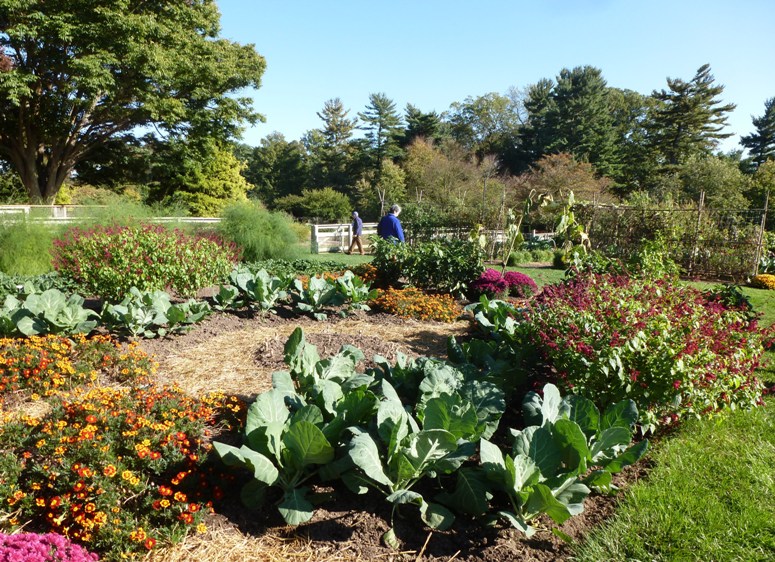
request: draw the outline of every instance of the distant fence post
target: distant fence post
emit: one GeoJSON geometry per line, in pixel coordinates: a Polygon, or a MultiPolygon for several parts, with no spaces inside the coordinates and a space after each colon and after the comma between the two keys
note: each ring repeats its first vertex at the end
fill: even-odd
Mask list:
{"type": "Polygon", "coordinates": [[[759,266],[761,255],[767,216],[769,195],[769,190],[767,190],[765,196],[765,201],[764,208],[760,224],[759,234],[756,248],[754,265],[753,270],[753,276],[758,275],[759,266]]]}
{"type": "Polygon", "coordinates": [[[318,226],[319,225],[315,224],[310,225],[311,231],[310,242],[311,240],[311,247],[310,249],[311,253],[315,254],[319,253],[318,234],[318,226]]]}
{"type": "Polygon", "coordinates": [[[704,203],[705,193],[703,190],[700,194],[700,198],[697,213],[697,218],[695,230],[692,245],[692,249],[689,262],[689,276],[693,272],[697,255],[699,252],[699,237],[701,226],[701,222],[704,203]]]}

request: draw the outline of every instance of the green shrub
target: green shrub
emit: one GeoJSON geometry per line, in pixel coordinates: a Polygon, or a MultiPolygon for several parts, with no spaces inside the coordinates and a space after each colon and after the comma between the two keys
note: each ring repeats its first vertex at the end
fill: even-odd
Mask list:
{"type": "Polygon", "coordinates": [[[324,222],[339,222],[347,220],[352,210],[352,204],[347,196],[329,187],[321,189],[304,189],[301,195],[289,195],[276,200],[275,205],[277,209],[290,213],[297,217],[305,217],[324,222]]]}
{"type": "Polygon", "coordinates": [[[375,256],[372,263],[378,271],[377,282],[380,286],[393,286],[403,277],[411,285],[427,290],[454,293],[464,293],[469,284],[475,281],[484,270],[482,250],[477,241],[461,240],[437,240],[410,245],[401,243],[395,244],[389,241],[374,237],[372,245],[375,256]]]}
{"type": "Polygon", "coordinates": [[[515,266],[523,264],[532,261],[532,257],[531,252],[524,250],[516,250],[511,252],[507,261],[507,265],[511,266],[515,266]]]}
{"type": "Polygon", "coordinates": [[[289,277],[293,277],[303,275],[309,276],[322,274],[326,272],[339,272],[346,269],[345,264],[339,261],[327,260],[321,260],[299,259],[292,260],[278,259],[266,259],[255,262],[245,263],[245,267],[255,273],[263,269],[272,275],[289,277]]]}
{"type": "Polygon", "coordinates": [[[412,252],[411,246],[404,244],[395,244],[389,241],[376,236],[371,236],[371,245],[374,256],[371,264],[377,269],[377,277],[376,282],[378,286],[384,288],[396,286],[404,271],[405,266],[412,252]]]}
{"type": "Polygon", "coordinates": [[[9,275],[37,275],[46,273],[51,271],[51,252],[52,242],[56,234],[55,230],[45,225],[22,220],[0,223],[0,271],[9,275]]]}
{"type": "Polygon", "coordinates": [[[554,251],[551,249],[533,249],[529,251],[533,262],[552,262],[554,255],[554,251]]]}
{"type": "Polygon", "coordinates": [[[276,212],[270,212],[257,202],[244,202],[230,205],[224,210],[218,230],[224,238],[234,243],[242,249],[244,262],[251,262],[273,258],[281,258],[290,259],[296,255],[298,239],[292,220],[287,214],[276,212]]]}
{"type": "Polygon", "coordinates": [[[157,225],[97,227],[88,229],[74,228],[66,232],[63,237],[54,241],[54,266],[60,273],[70,276],[82,286],[85,291],[114,302],[122,299],[133,286],[145,291],[170,289],[182,296],[195,296],[198,290],[218,283],[226,277],[238,260],[238,253],[235,247],[214,236],[193,236],[176,229],[169,230],[157,225]]]}
{"type": "Polygon", "coordinates": [[[657,279],[662,277],[677,278],[680,272],[680,268],[676,262],[671,258],[669,249],[663,237],[659,233],[654,240],[644,240],[641,244],[636,253],[633,254],[628,262],[629,269],[642,277],[657,279]]]}

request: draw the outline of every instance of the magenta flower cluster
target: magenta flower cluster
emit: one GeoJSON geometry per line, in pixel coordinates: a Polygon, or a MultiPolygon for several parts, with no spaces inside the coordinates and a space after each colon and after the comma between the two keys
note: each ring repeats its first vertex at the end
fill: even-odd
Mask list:
{"type": "Polygon", "coordinates": [[[507,271],[503,277],[508,286],[510,296],[521,298],[528,298],[539,291],[534,280],[526,274],[514,271],[507,271]]]}
{"type": "Polygon", "coordinates": [[[502,275],[499,271],[489,268],[483,272],[479,278],[470,285],[470,291],[473,296],[485,295],[491,298],[501,298],[508,295],[520,298],[527,298],[537,292],[537,285],[529,276],[522,273],[510,271],[502,275]]]}
{"type": "Polygon", "coordinates": [[[63,536],[52,533],[44,534],[24,533],[8,535],[0,533],[0,562],[94,562],[100,559],[97,554],[91,553],[80,546],[71,542],[63,536]]]}

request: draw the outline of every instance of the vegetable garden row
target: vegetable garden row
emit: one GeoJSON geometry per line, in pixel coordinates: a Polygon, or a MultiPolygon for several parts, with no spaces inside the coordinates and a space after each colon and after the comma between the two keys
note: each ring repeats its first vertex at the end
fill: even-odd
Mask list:
{"type": "MultiPolygon", "coordinates": [[[[55,259],[60,275],[0,283],[6,293],[0,311],[0,406],[0,524],[7,532],[31,532],[24,544],[50,545],[66,560],[115,559],[137,556],[206,529],[207,514],[239,498],[250,510],[274,505],[289,526],[310,521],[323,488],[346,493],[379,493],[393,507],[435,529],[455,529],[455,518],[510,525],[530,537],[538,520],[561,523],[583,511],[587,495],[614,491],[612,475],[640,459],[649,447],[646,436],[682,419],[760,405],[766,388],[754,373],[771,338],[744,297],[734,287],[701,291],[679,284],[667,264],[647,254],[638,266],[612,273],[579,263],[562,283],[538,289],[529,277],[485,270],[476,242],[379,245],[372,263],[350,271],[316,271],[310,264],[279,262],[238,264],[239,250],[212,237],[202,238],[145,227],[119,227],[74,232],[58,242],[55,259]],[[219,392],[197,397],[154,383],[155,364],[133,341],[142,337],[177,337],[211,314],[299,314],[325,321],[330,314],[367,315],[376,310],[432,321],[453,320],[462,314],[465,301],[472,336],[449,341],[447,358],[373,358],[374,367],[364,368],[364,352],[347,344],[335,356],[322,358],[298,328],[284,345],[286,370],[273,373],[272,388],[248,404],[219,392]],[[194,298],[201,289],[214,286],[211,298],[194,298]],[[35,399],[48,404],[43,411],[28,411],[35,399]]],[[[17,552],[22,542],[5,534],[0,551],[17,552]]],[[[392,524],[382,540],[391,547],[401,546],[392,524]]]]}

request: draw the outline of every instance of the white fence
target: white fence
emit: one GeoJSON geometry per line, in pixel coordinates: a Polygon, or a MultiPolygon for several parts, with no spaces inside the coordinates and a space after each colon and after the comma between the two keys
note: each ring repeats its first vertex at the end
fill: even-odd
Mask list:
{"type": "MultiPolygon", "coordinates": [[[[311,231],[310,241],[311,245],[311,253],[342,252],[348,249],[352,242],[353,231],[351,222],[344,224],[316,224],[310,225],[311,231]]],[[[364,223],[361,238],[364,250],[368,251],[369,236],[377,233],[377,223],[364,223]]]]}
{"type": "MultiPolygon", "coordinates": [[[[342,252],[348,249],[352,242],[352,223],[340,223],[338,224],[316,224],[310,225],[311,229],[310,243],[312,253],[342,252]]],[[[468,233],[465,229],[439,229],[434,232],[433,238],[455,238],[468,233]]],[[[363,244],[364,250],[368,251],[369,236],[377,233],[377,223],[364,223],[361,239],[363,244]]],[[[551,240],[554,236],[554,232],[537,232],[535,230],[530,233],[523,234],[527,240],[551,240]]],[[[494,239],[497,244],[505,242],[503,230],[488,230],[482,232],[489,240],[494,239]]]]}
{"type": "MultiPolygon", "coordinates": [[[[103,208],[107,206],[54,205],[0,205],[0,223],[5,218],[15,219],[22,216],[27,220],[48,224],[54,224],[78,222],[89,218],[89,210],[103,208]]],[[[155,217],[147,219],[152,222],[163,223],[196,223],[201,224],[218,223],[222,220],[217,217],[155,217]]]]}

